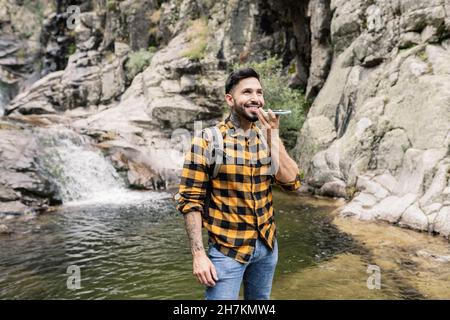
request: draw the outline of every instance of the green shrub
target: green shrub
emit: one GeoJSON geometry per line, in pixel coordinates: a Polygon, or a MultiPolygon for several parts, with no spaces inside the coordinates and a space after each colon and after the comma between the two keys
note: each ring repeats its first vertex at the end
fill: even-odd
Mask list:
{"type": "Polygon", "coordinates": [[[75,53],[76,51],[76,47],[75,43],[70,43],[67,48],[67,57],[75,53]]]}
{"type": "Polygon", "coordinates": [[[296,144],[298,134],[303,124],[309,106],[302,92],[291,88],[287,86],[288,80],[288,76],[282,74],[282,66],[281,59],[274,57],[270,57],[262,62],[253,62],[242,64],[235,64],[233,67],[234,70],[245,67],[250,67],[256,70],[259,74],[263,88],[265,103],[265,109],[276,109],[291,110],[292,114],[285,116],[281,116],[280,125],[280,135],[287,149],[292,150],[296,144]]]}
{"type": "Polygon", "coordinates": [[[152,58],[155,51],[154,48],[149,48],[149,50],[144,49],[138,50],[140,51],[133,52],[129,55],[128,59],[125,65],[125,67],[127,74],[127,78],[131,80],[139,73],[143,71],[145,67],[147,67],[150,63],[152,58]]]}
{"type": "Polygon", "coordinates": [[[188,29],[186,39],[189,43],[189,47],[181,54],[186,57],[199,60],[203,58],[206,52],[207,45],[208,29],[207,18],[201,18],[196,20],[188,22],[188,29]]]}
{"type": "Polygon", "coordinates": [[[118,4],[116,0],[107,0],[106,5],[108,11],[117,11],[118,9],[118,4]]]}

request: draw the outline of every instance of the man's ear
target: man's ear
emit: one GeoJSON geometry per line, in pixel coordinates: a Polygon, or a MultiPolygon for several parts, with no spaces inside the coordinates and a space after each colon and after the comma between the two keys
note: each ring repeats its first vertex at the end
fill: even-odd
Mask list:
{"type": "Polygon", "coordinates": [[[234,100],[231,94],[225,94],[225,99],[228,105],[231,107],[234,105],[234,100]]]}

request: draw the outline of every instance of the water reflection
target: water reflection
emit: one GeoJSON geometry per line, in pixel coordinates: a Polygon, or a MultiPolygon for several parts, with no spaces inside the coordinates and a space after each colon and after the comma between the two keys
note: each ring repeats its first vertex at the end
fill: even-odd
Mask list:
{"type": "MultiPolygon", "coordinates": [[[[11,222],[11,228],[16,231],[11,235],[0,237],[0,298],[7,299],[203,299],[203,289],[192,275],[191,258],[182,218],[174,209],[173,202],[161,198],[133,205],[84,205],[65,207],[58,211],[32,220],[11,222]],[[81,268],[81,290],[68,290],[66,284],[68,277],[67,268],[73,264],[81,268]]],[[[420,294],[403,281],[395,278],[395,274],[384,275],[382,290],[368,290],[366,285],[367,275],[366,270],[371,261],[371,254],[348,235],[338,230],[332,220],[330,213],[334,208],[332,202],[318,203],[276,192],[275,196],[276,220],[278,225],[279,259],[273,289],[273,299],[334,299],[367,298],[374,299],[397,298],[422,298],[420,294]]]]}

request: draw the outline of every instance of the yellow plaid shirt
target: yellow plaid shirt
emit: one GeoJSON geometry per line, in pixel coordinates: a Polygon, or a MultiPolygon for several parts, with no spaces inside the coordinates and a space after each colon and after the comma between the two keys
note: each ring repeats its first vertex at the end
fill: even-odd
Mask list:
{"type": "Polygon", "coordinates": [[[224,254],[242,263],[248,262],[254,249],[258,235],[273,250],[276,232],[272,202],[272,192],[271,185],[274,181],[285,190],[293,191],[300,187],[299,175],[290,183],[280,183],[271,172],[270,152],[260,138],[261,131],[256,130],[256,125],[252,124],[250,135],[246,137],[236,129],[229,118],[217,125],[223,135],[224,145],[223,161],[217,176],[210,179],[211,167],[208,160],[208,146],[209,142],[204,133],[195,136],[192,142],[190,151],[186,154],[180,183],[177,209],[184,214],[193,211],[202,211],[203,226],[207,229],[209,236],[209,242],[224,254]],[[210,202],[207,212],[203,212],[208,183],[212,186],[210,202]]]}

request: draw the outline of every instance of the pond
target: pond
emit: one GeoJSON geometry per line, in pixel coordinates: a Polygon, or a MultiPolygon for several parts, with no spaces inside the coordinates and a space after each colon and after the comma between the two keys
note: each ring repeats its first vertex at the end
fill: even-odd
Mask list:
{"type": "MultiPolygon", "coordinates": [[[[158,193],[149,191],[148,200],[135,204],[106,205],[89,203],[62,207],[57,211],[24,221],[12,220],[8,222],[14,234],[0,236],[0,299],[203,299],[203,288],[192,275],[192,262],[182,217],[174,208],[174,202],[158,193]],[[78,270],[80,275],[80,288],[74,287],[71,278],[73,270],[78,270]]],[[[390,299],[423,298],[417,291],[400,282],[384,278],[381,290],[368,289],[368,267],[371,263],[371,254],[348,234],[336,229],[331,212],[337,207],[333,201],[319,200],[287,194],[276,191],[274,197],[279,244],[279,260],[273,285],[272,299],[390,299]]]]}

